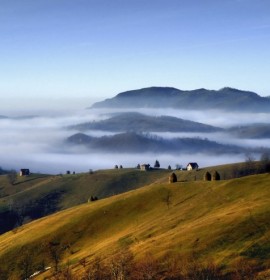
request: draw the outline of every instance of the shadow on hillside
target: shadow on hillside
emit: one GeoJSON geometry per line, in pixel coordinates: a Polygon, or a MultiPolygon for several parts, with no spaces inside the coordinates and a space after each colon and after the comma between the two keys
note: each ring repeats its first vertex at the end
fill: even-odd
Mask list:
{"type": "Polygon", "coordinates": [[[45,178],[51,176],[49,175],[41,175],[33,177],[31,177],[31,174],[30,176],[26,177],[28,176],[24,177],[26,179],[22,181],[17,181],[12,185],[18,185],[28,182],[33,181],[39,179],[45,178]]]}
{"type": "Polygon", "coordinates": [[[54,191],[56,192],[49,193],[44,196],[36,200],[29,201],[29,203],[22,205],[10,205],[8,209],[3,209],[0,213],[0,235],[6,232],[14,229],[32,220],[38,219],[56,212],[60,210],[59,203],[61,200],[62,195],[64,195],[65,191],[54,191]]]}

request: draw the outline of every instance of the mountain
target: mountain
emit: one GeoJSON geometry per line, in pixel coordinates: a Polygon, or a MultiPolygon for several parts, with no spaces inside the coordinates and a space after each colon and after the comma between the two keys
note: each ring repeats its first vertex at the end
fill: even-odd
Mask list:
{"type": "Polygon", "coordinates": [[[185,91],[170,87],[151,87],[141,89],[128,91],[120,93],[113,98],[104,100],[104,101],[93,104],[92,108],[168,108],[196,110],[213,109],[236,111],[265,112],[270,112],[270,98],[262,97],[253,92],[240,90],[232,88],[226,87],[216,91],[217,90],[198,89],[189,91],[185,91]]]}
{"type": "Polygon", "coordinates": [[[169,116],[151,116],[138,113],[134,112],[128,112],[126,113],[122,113],[116,114],[110,118],[105,120],[100,121],[96,121],[74,125],[69,128],[74,129],[81,131],[92,130],[97,130],[117,132],[131,131],[140,132],[215,132],[223,130],[217,127],[183,119],[169,116]]]}
{"type": "Polygon", "coordinates": [[[74,145],[82,145],[87,146],[90,150],[106,152],[135,153],[143,153],[147,152],[162,153],[169,153],[173,154],[181,152],[192,153],[208,153],[212,154],[227,153],[237,153],[246,152],[245,148],[237,146],[231,145],[220,144],[214,141],[198,138],[178,138],[166,139],[152,135],[146,134],[140,134],[132,132],[127,132],[109,136],[95,137],[89,136],[83,133],[77,133],[71,136],[67,139],[67,143],[74,145]]]}
{"type": "Polygon", "coordinates": [[[270,222],[269,199],[270,195],[269,174],[250,176],[232,180],[206,182],[206,181],[181,182],[181,171],[177,171],[176,175],[180,180],[172,185],[167,182],[153,184],[134,191],[74,207],[28,224],[0,236],[0,278],[4,280],[9,279],[24,279],[34,272],[40,271],[35,279],[77,279],[121,279],[113,276],[116,271],[122,275],[122,279],[218,279],[222,280],[243,279],[268,279],[270,251],[269,237],[270,231],[270,222]],[[112,277],[91,277],[95,273],[108,273],[112,277]],[[60,270],[57,275],[53,272],[56,268],[60,270]],[[48,266],[48,271],[41,271],[48,266]]]}

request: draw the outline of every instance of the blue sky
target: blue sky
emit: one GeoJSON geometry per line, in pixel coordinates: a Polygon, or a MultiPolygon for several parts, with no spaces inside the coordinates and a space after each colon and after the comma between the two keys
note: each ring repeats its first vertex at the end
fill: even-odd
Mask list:
{"type": "Polygon", "coordinates": [[[52,98],[73,98],[95,100],[111,97],[122,91],[150,86],[171,86],[183,89],[191,89],[200,88],[217,89],[228,86],[255,91],[262,95],[270,95],[270,0],[22,0],[0,0],[0,95],[3,100],[14,100],[23,99],[28,100],[52,98]]]}

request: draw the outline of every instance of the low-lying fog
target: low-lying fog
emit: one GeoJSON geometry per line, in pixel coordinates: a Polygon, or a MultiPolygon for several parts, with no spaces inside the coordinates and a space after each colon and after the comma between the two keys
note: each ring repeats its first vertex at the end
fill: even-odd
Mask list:
{"type": "MultiPolygon", "coordinates": [[[[169,164],[174,168],[176,164],[184,166],[189,162],[197,162],[200,167],[227,163],[245,161],[245,154],[209,156],[205,154],[178,154],[174,155],[154,154],[123,154],[93,153],[83,147],[70,147],[64,143],[66,138],[77,132],[65,129],[68,126],[96,120],[95,121],[103,119],[120,110],[113,110],[83,109],[81,110],[69,110],[68,112],[48,113],[42,113],[41,115],[27,118],[21,118],[13,112],[9,113],[12,118],[0,118],[1,137],[0,140],[0,156],[1,160],[0,165],[3,169],[12,169],[29,168],[33,172],[49,173],[53,174],[64,173],[68,170],[78,172],[86,172],[90,169],[96,170],[101,169],[113,168],[115,164],[122,165],[125,167],[134,167],[139,163],[147,163],[154,165],[155,160],[158,159],[162,167],[167,168],[169,164]]],[[[223,113],[215,111],[200,112],[196,111],[144,109],[140,109],[141,113],[153,115],[157,116],[162,115],[168,115],[199,122],[225,128],[232,126],[254,123],[269,123],[270,114],[257,114],[223,113]]],[[[154,133],[157,135],[165,138],[182,137],[198,137],[205,138],[216,141],[220,143],[241,145],[247,147],[266,147],[270,148],[270,143],[269,139],[257,140],[241,139],[233,138],[225,133],[154,133]]],[[[111,135],[111,132],[97,131],[90,131],[86,134],[98,137],[105,135],[111,135]]],[[[29,111],[26,115],[38,115],[29,111]]]]}

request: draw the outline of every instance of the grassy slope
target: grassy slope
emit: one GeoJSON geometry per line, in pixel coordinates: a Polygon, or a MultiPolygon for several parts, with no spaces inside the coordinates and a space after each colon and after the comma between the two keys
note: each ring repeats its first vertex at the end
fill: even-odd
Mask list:
{"type": "Polygon", "coordinates": [[[34,174],[28,177],[19,178],[15,185],[10,185],[6,176],[0,176],[0,214],[5,212],[12,208],[18,211],[25,213],[25,221],[33,220],[31,214],[36,213],[35,215],[39,217],[86,202],[92,196],[96,196],[102,198],[117,194],[143,186],[165,176],[170,171],[162,170],[145,173],[135,169],[119,169],[117,170],[108,170],[98,171],[93,174],[81,173],[83,174],[57,176],[41,175],[34,174]],[[30,211],[33,213],[28,213],[30,211]]]}
{"type": "MultiPolygon", "coordinates": [[[[81,267],[77,262],[85,256],[89,262],[94,255],[107,256],[120,249],[129,247],[138,259],[149,252],[158,257],[162,257],[169,253],[194,254],[202,260],[213,257],[217,263],[230,264],[241,255],[250,258],[256,258],[265,263],[270,259],[270,248],[269,244],[270,234],[270,189],[270,174],[263,174],[226,181],[206,182],[202,181],[188,182],[179,182],[174,184],[158,183],[136,190],[92,203],[86,203],[31,223],[20,228],[16,231],[7,233],[0,237],[0,261],[3,267],[7,264],[17,267],[14,260],[22,246],[27,246],[37,262],[43,254],[41,244],[56,240],[63,244],[68,244],[69,248],[63,258],[63,262],[71,261],[74,269],[79,271],[81,267]],[[168,207],[165,201],[169,194],[171,202],[168,207]]],[[[9,266],[9,271],[13,270],[9,266]]]]}

